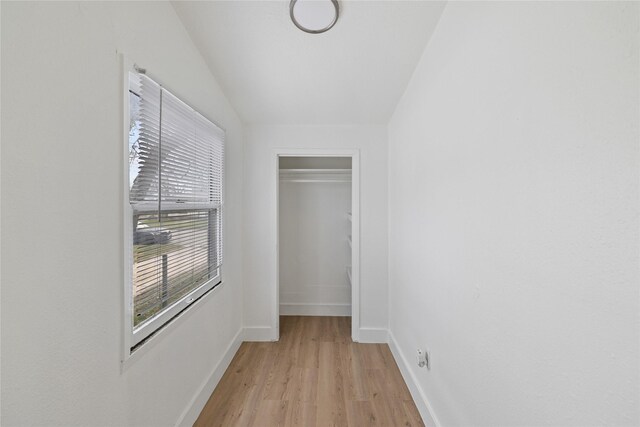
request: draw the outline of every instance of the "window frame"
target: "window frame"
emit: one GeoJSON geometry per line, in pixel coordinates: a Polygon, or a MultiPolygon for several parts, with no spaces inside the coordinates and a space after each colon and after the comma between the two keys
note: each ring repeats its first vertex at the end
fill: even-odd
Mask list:
{"type": "MultiPolygon", "coordinates": [[[[123,74],[122,72],[123,120],[122,127],[123,155],[122,178],[123,228],[124,282],[122,299],[123,303],[122,317],[123,325],[122,370],[126,368],[133,356],[142,353],[142,349],[149,347],[148,343],[153,342],[167,330],[172,329],[185,314],[193,311],[200,301],[218,289],[222,287],[223,263],[217,269],[217,274],[170,305],[150,321],[145,321],[135,330],[133,321],[134,309],[133,284],[133,221],[134,215],[143,213],[141,209],[135,210],[130,202],[129,159],[130,103],[129,94],[131,89],[130,84],[129,74],[139,72],[139,68],[127,57],[121,55],[123,74]]],[[[221,203],[215,205],[207,204],[205,209],[214,209],[220,217],[219,233],[224,234],[224,188],[225,176],[223,159],[221,184],[222,190],[222,196],[221,203]]],[[[180,205],[180,210],[191,211],[200,208],[196,206],[191,206],[187,209],[180,205]]],[[[226,133],[224,129],[216,123],[211,122],[226,133]]],[[[224,252],[223,244],[220,252],[224,252]]]]}

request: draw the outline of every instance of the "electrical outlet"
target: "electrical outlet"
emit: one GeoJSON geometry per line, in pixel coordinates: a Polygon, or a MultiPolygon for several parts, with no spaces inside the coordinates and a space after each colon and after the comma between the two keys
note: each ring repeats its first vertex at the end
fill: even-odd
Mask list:
{"type": "Polygon", "coordinates": [[[427,350],[418,349],[417,352],[417,363],[419,367],[425,367],[430,370],[431,361],[430,352],[427,350]]]}
{"type": "Polygon", "coordinates": [[[417,352],[417,361],[418,367],[422,367],[426,366],[426,356],[425,352],[421,349],[418,349],[417,352]]]}

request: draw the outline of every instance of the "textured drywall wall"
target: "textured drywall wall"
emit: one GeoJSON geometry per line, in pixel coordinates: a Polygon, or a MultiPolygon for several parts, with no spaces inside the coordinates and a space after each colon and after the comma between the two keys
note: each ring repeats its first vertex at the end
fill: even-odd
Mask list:
{"type": "Polygon", "coordinates": [[[360,290],[360,328],[387,328],[388,317],[387,294],[387,147],[386,126],[255,126],[245,127],[244,206],[244,318],[246,327],[270,327],[272,317],[272,293],[275,289],[276,255],[273,245],[276,241],[275,218],[276,209],[275,176],[273,169],[276,148],[295,149],[360,149],[360,194],[360,245],[361,249],[360,262],[361,269],[360,290]]]}
{"type": "Polygon", "coordinates": [[[169,3],[133,2],[2,2],[2,387],[2,425],[154,426],[174,425],[221,358],[241,326],[241,238],[242,126],[169,3]],[[181,98],[227,129],[226,207],[224,287],[201,303],[158,340],[142,357],[121,373],[120,361],[123,336],[123,284],[122,163],[123,79],[119,53],[124,53],[181,98]]]}
{"type": "Polygon", "coordinates": [[[431,349],[432,370],[412,368],[440,423],[447,426],[546,425],[640,425],[639,384],[639,75],[638,3],[524,2],[453,2],[448,4],[389,126],[390,328],[405,356],[412,362],[418,346],[431,349]]]}

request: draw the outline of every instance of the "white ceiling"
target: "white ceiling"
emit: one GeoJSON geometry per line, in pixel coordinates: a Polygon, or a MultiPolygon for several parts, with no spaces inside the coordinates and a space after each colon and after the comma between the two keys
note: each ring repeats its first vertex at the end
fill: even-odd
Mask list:
{"type": "Polygon", "coordinates": [[[175,10],[242,120],[247,123],[292,124],[358,124],[387,123],[435,27],[444,7],[444,2],[422,1],[364,1],[340,0],[340,17],[334,28],[324,34],[308,34],[297,29],[289,19],[289,1],[173,1],[175,10]]]}

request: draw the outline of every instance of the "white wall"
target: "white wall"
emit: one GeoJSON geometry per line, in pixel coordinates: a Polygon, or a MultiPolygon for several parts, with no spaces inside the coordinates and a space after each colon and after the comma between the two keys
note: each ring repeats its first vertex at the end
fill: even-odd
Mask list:
{"type": "Polygon", "coordinates": [[[241,240],[242,130],[240,122],[196,50],[169,3],[126,2],[116,3],[50,3],[2,2],[2,425],[138,425],[174,425],[210,374],[241,327],[241,240]],[[179,325],[163,334],[142,357],[121,374],[123,257],[122,214],[122,74],[119,55],[123,51],[178,96],[227,129],[227,165],[224,287],[182,318],[179,325]]]}
{"type": "Polygon", "coordinates": [[[387,328],[387,219],[387,135],[385,126],[271,126],[256,125],[245,128],[244,203],[244,321],[247,328],[270,328],[272,312],[272,293],[275,289],[276,262],[275,243],[276,206],[274,163],[274,148],[281,148],[360,149],[361,170],[361,229],[361,271],[360,322],[361,328],[387,328]]]}
{"type": "Polygon", "coordinates": [[[351,315],[351,286],[347,277],[346,268],[351,265],[351,248],[347,238],[351,233],[351,225],[346,213],[351,211],[351,180],[320,182],[328,177],[314,172],[313,176],[308,174],[296,175],[288,179],[289,174],[281,175],[279,194],[279,241],[280,313],[291,315],[351,315]],[[300,182],[311,178],[311,182],[300,182]]]}
{"type": "Polygon", "coordinates": [[[433,358],[431,371],[410,366],[441,425],[639,425],[639,169],[639,3],[449,3],[389,126],[390,217],[390,329],[402,352],[413,363],[415,348],[428,346],[433,358]]]}

